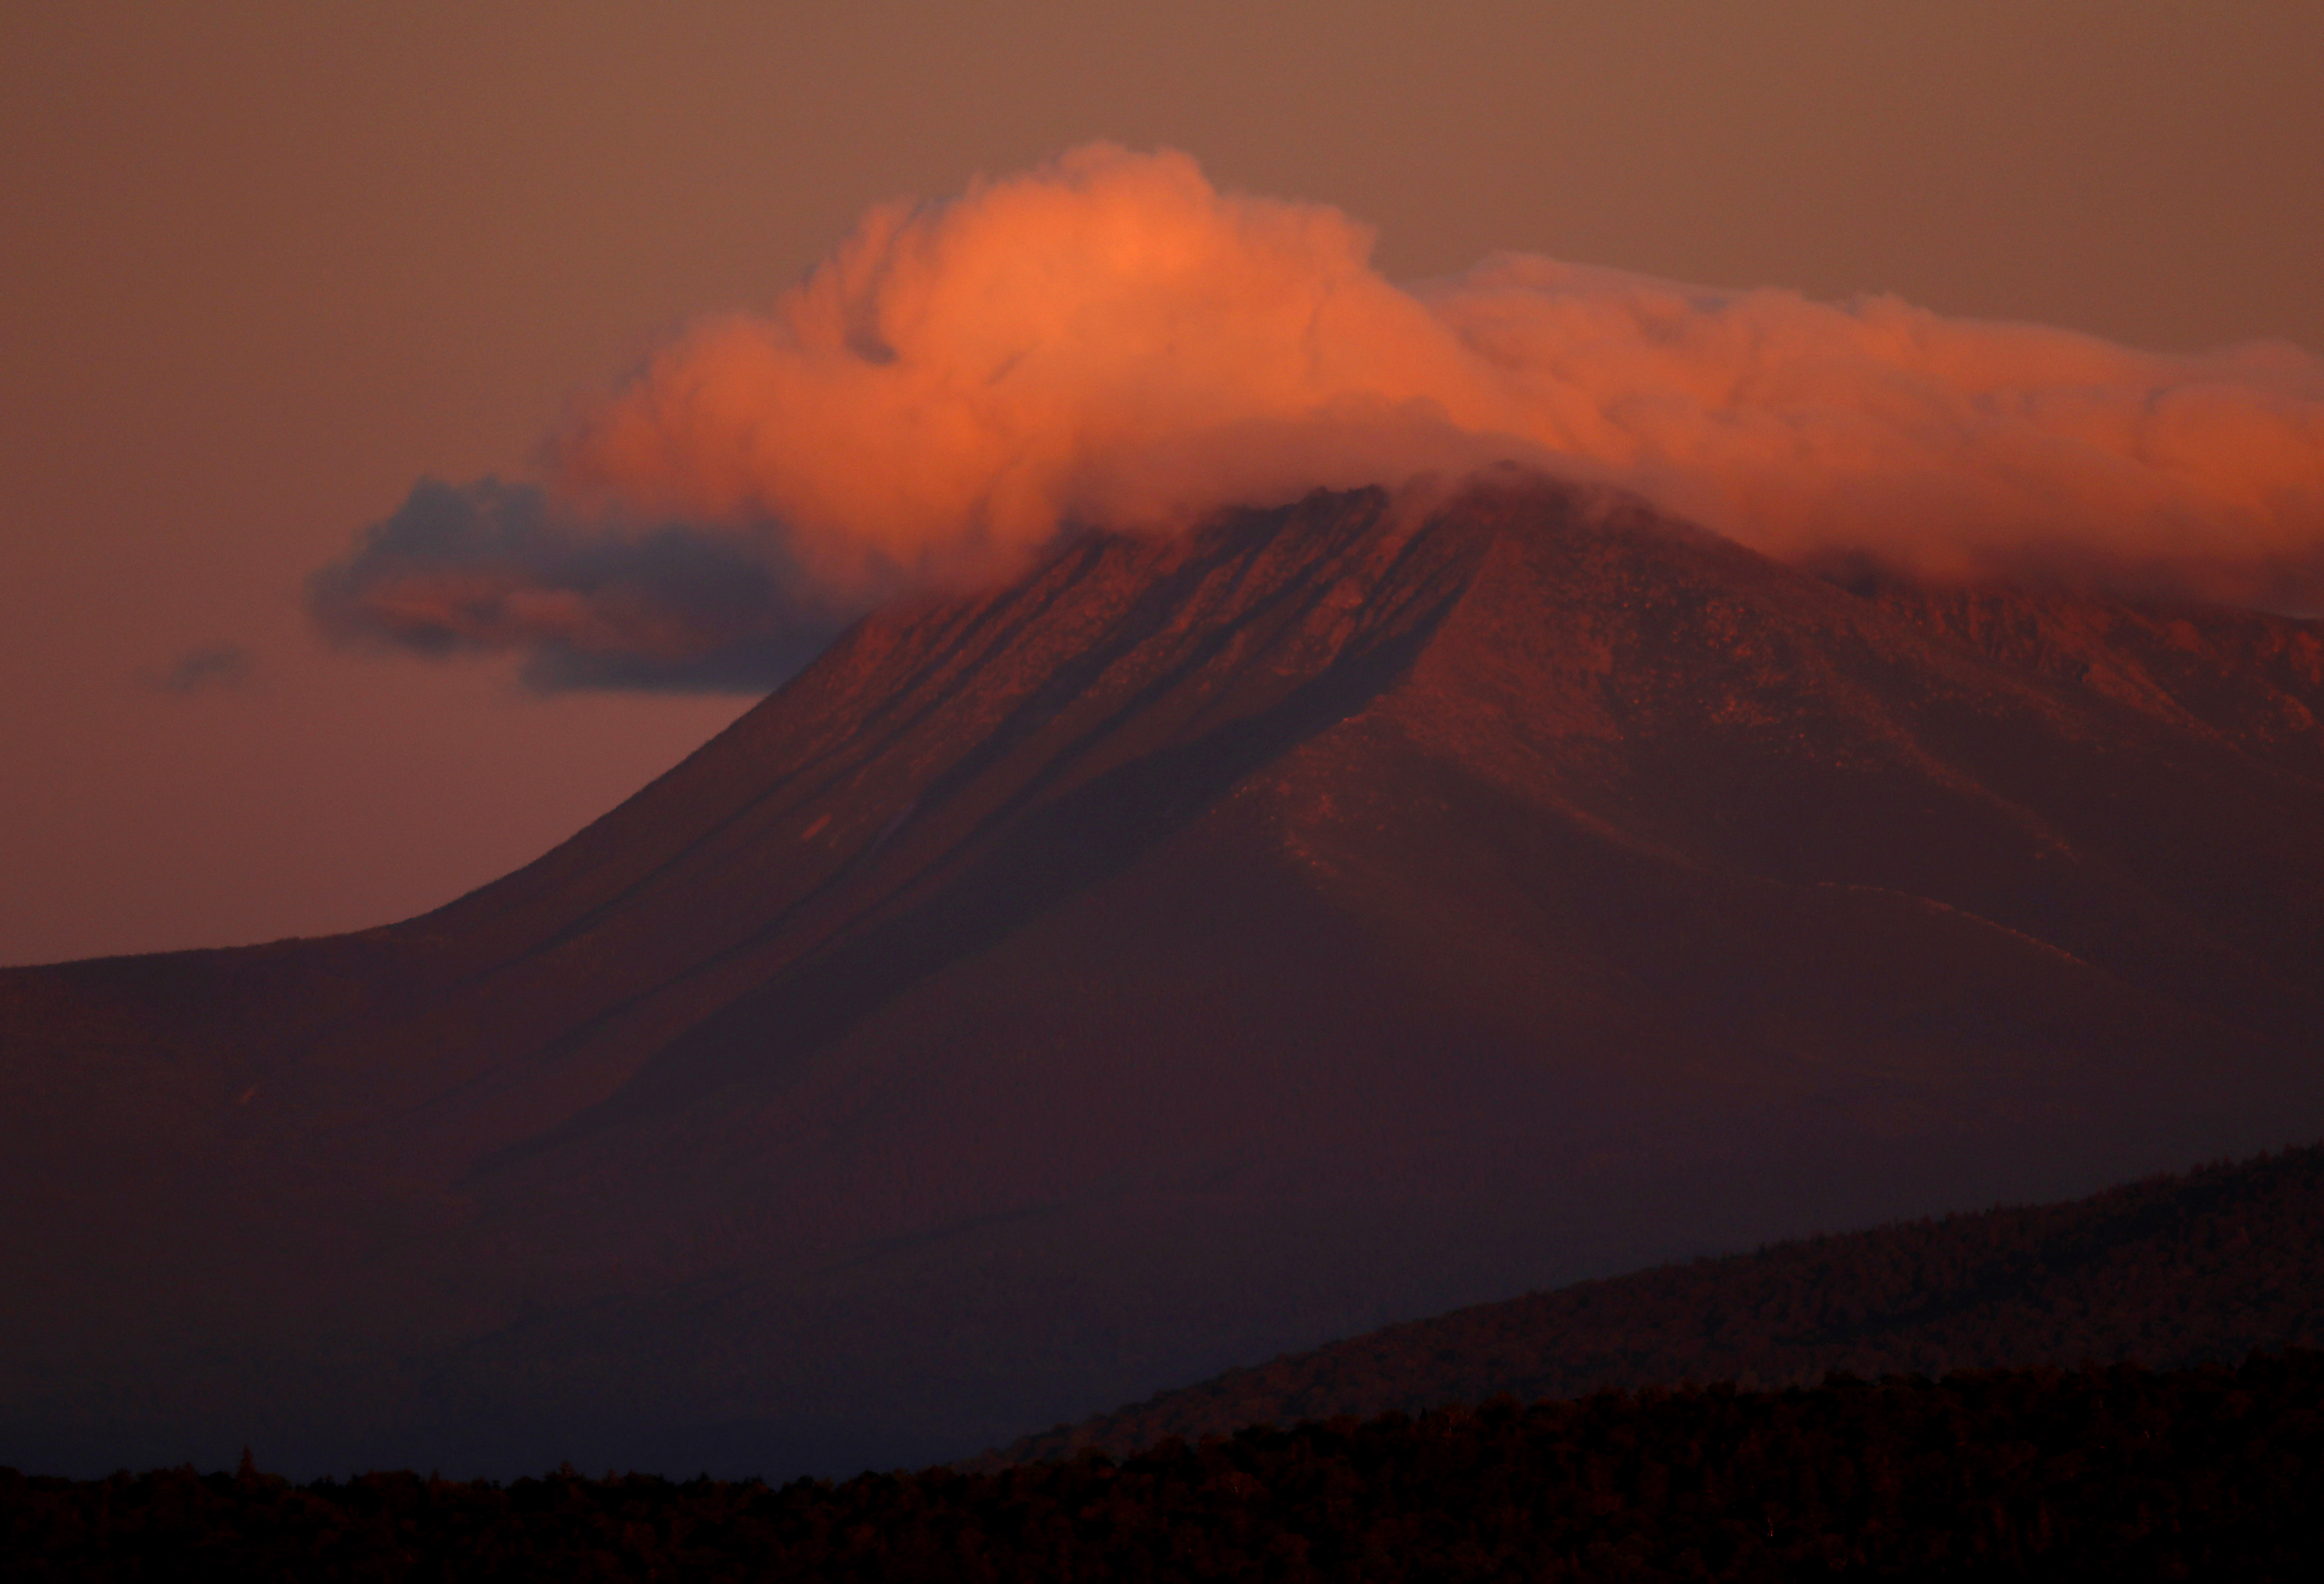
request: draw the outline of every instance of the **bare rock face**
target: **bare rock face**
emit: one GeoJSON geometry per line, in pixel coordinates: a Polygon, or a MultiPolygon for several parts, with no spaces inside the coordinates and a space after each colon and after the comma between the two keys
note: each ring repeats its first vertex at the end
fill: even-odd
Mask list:
{"type": "Polygon", "coordinates": [[[2312,622],[2029,591],[1839,587],[1625,502],[1509,475],[1433,501],[1330,493],[1168,539],[1084,538],[1010,589],[874,616],[686,763],[538,862],[423,918],[350,937],[0,973],[0,1178],[18,1211],[1,1237],[0,1462],[71,1467],[225,1458],[246,1441],[293,1470],[404,1462],[465,1474],[575,1463],[787,1473],[957,1455],[1219,1369],[1393,1320],[1672,1257],[1908,1214],[2040,1197],[2324,1134],[2324,644],[2312,622]]]}

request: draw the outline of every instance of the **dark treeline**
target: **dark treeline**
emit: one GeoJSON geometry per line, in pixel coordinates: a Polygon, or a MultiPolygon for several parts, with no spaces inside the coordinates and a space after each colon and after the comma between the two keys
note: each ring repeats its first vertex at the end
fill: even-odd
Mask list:
{"type": "Polygon", "coordinates": [[[1778,1245],[1750,1255],[1699,1260],[1489,1303],[1376,1331],[1245,1368],[1084,1422],[1028,1438],[979,1463],[1065,1456],[1089,1446],[1120,1454],[1171,1434],[1194,1439],[1248,1424],[1422,1409],[1509,1393],[1526,1400],[1711,1379],[1771,1387],[1821,1380],[1828,1373],[1941,1375],[1956,1369],[2130,1361],[2158,1368],[2238,1360],[2255,1349],[2324,1346],[2324,1146],[2128,1184],[2084,1200],[1964,1214],[1778,1245]]]}
{"type": "Polygon", "coordinates": [[[557,1475],[503,1487],[390,1474],[300,1487],[264,1476],[161,1472],[85,1482],[0,1475],[0,1571],[12,1579],[804,1579],[873,1580],[1419,1579],[1793,1579],[1821,1577],[2306,1580],[2324,1573],[2324,1354],[2298,1351],[2160,1376],[2133,1366],[1828,1382],[1775,1394],[1715,1387],[1467,1408],[1245,1431],[1193,1447],[1174,1439],[1118,1463],[1101,1452],[976,1474],[948,1468],[788,1486],[557,1475]]]}

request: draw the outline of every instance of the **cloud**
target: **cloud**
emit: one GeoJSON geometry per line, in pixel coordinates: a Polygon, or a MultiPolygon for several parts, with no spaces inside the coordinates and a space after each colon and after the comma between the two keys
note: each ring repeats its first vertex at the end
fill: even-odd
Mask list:
{"type": "Polygon", "coordinates": [[[249,679],[254,668],[253,660],[245,649],[234,644],[219,644],[191,649],[181,656],[168,671],[153,680],[153,684],[164,691],[181,695],[213,688],[236,688],[249,679]]]}
{"type": "Polygon", "coordinates": [[[772,681],[853,614],[900,591],[1005,576],[1070,525],[1172,528],[1219,508],[1512,459],[1620,484],[1768,552],[1797,559],[1868,557],[1929,576],[2060,573],[2230,600],[2324,603],[2324,362],[2283,344],[2182,357],[2140,352],[2055,327],[1946,318],[1886,296],[1823,303],[1783,290],[1720,290],[1509,253],[1444,280],[1398,286],[1370,267],[1371,232],[1333,207],[1216,191],[1189,158],[1093,146],[939,203],[875,207],[828,260],[768,310],[700,322],[550,437],[539,483],[426,484],[313,585],[326,627],[423,650],[518,649],[540,686],[742,686],[772,681]]]}
{"type": "Polygon", "coordinates": [[[326,631],[349,641],[374,641],[428,655],[512,650],[524,654],[523,677],[543,692],[578,687],[704,690],[764,688],[812,658],[853,612],[825,601],[812,582],[787,566],[779,539],[676,523],[626,530],[557,512],[541,486],[489,478],[463,486],[422,479],[394,514],[365,531],[351,557],[319,571],[309,581],[309,605],[326,631]]]}

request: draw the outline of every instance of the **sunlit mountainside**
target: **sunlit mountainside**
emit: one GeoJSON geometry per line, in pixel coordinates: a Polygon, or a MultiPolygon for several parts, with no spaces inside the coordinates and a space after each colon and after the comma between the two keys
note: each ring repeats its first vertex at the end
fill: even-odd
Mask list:
{"type": "Polygon", "coordinates": [[[469,1473],[576,1464],[794,1473],[959,1457],[1227,1368],[1453,1306],[1834,1226],[2083,1193],[2145,1173],[2323,1136],[2324,650],[2314,623],[2246,612],[1812,576],[1612,494],[1506,473],[1439,494],[1323,493],[1168,538],[1083,535],[1008,587],[882,608],[703,751],[549,855],[434,914],[352,936],[0,973],[0,1181],[14,1205],[0,1246],[18,1300],[0,1309],[0,1462],[53,1469],[230,1460],[244,1441],[287,1471],[404,1463],[469,1473]]]}

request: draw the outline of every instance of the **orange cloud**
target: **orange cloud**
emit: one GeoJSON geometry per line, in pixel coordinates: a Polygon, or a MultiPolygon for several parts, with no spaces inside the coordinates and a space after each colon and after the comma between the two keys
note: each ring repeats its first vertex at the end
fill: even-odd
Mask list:
{"type": "MultiPolygon", "coordinates": [[[[775,522],[810,574],[840,587],[879,583],[892,570],[938,576],[1044,543],[1063,521],[1150,522],[1217,506],[1253,488],[1275,494],[1323,483],[1321,459],[1277,461],[1280,447],[1330,451],[1329,432],[1344,425],[1390,445],[1404,429],[1472,436],[1494,416],[1477,401],[1476,359],[1429,307],[1370,270],[1370,233],[1332,208],[1217,194],[1189,159],[1094,147],[940,205],[875,208],[833,257],[766,315],[711,321],[662,352],[643,373],[586,417],[558,448],[560,483],[593,504],[699,522],[775,522]]],[[[1371,482],[1381,462],[1348,457],[1346,483],[1371,482]]],[[[1440,457],[1433,439],[1399,447],[1423,465],[1440,457]]]]}
{"type": "MultiPolygon", "coordinates": [[[[1709,290],[1511,253],[1442,281],[1398,286],[1370,267],[1371,232],[1333,208],[1216,191],[1190,158],[1095,145],[941,203],[874,208],[828,261],[765,312],[702,322],[552,440],[545,500],[568,559],[577,534],[604,548],[683,530],[766,568],[796,604],[841,613],[908,586],[1004,574],[1066,525],[1171,526],[1220,508],[1510,459],[1618,483],[1775,555],[1867,555],[1930,576],[2059,570],[2227,598],[2316,603],[2324,594],[2324,362],[2282,344],[2188,357],[2148,354],[2053,327],[1945,318],[1886,296],[1823,304],[1788,291],[1709,290]]],[[[619,631],[568,600],[535,601],[560,631],[615,643],[619,631]]],[[[493,633],[525,631],[521,601],[495,604],[493,633]]],[[[390,589],[343,576],[351,611],[390,589]]],[[[521,557],[494,565],[493,577],[528,576],[521,557]]]]}

